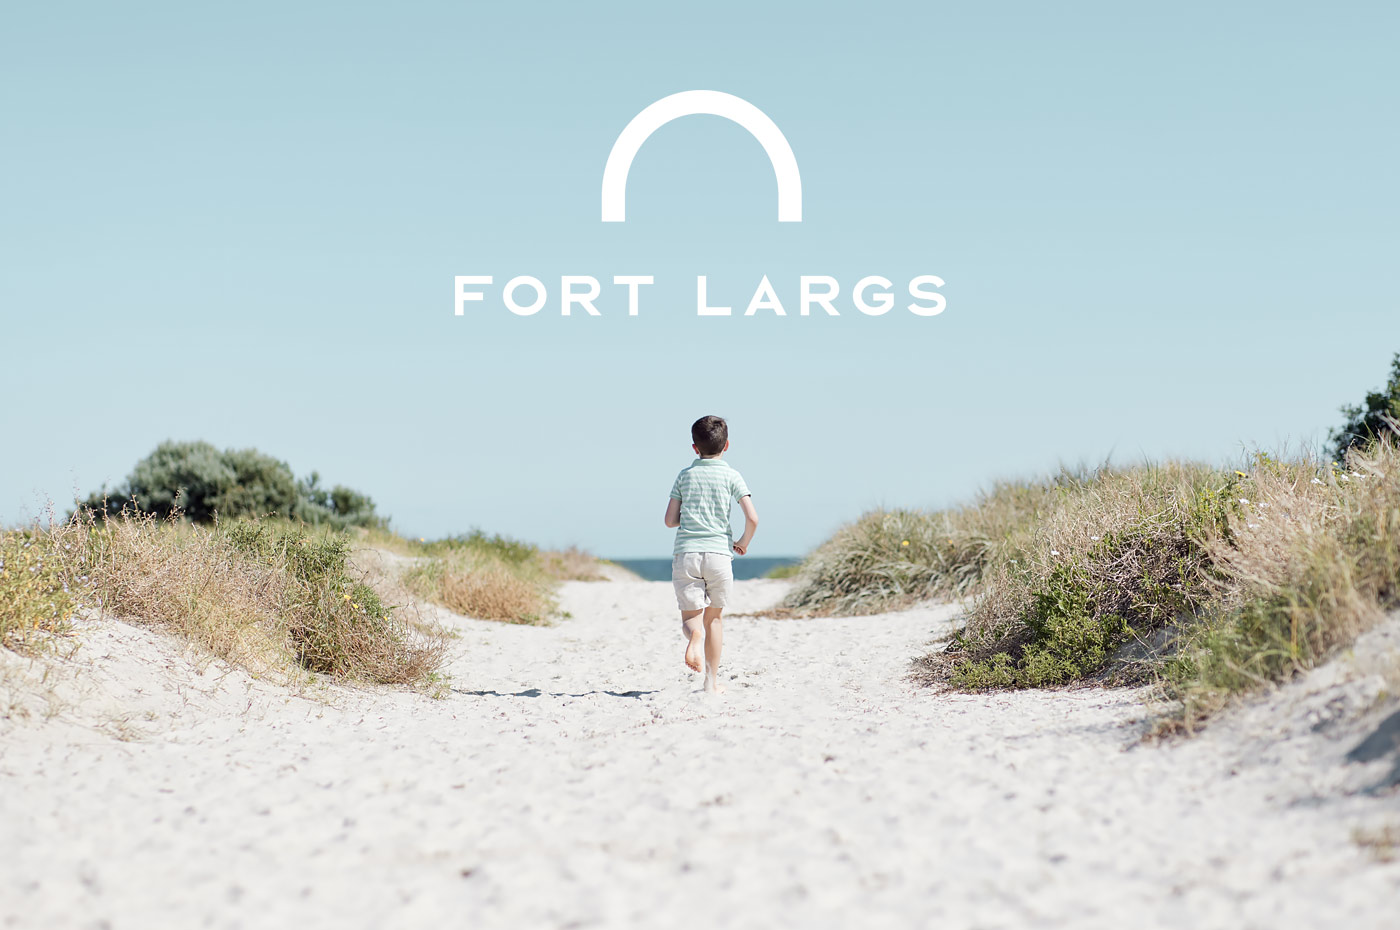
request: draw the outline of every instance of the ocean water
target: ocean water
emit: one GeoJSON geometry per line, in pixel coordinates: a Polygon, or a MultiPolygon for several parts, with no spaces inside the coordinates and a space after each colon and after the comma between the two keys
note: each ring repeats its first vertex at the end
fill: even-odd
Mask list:
{"type": "MultiPolygon", "coordinates": [[[[769,571],[778,566],[797,564],[802,560],[798,557],[759,557],[735,556],[733,560],[733,572],[736,580],[746,580],[764,577],[769,571]]],[[[671,581],[672,558],[654,558],[652,559],[613,559],[609,560],[630,570],[648,581],[671,581]]]]}

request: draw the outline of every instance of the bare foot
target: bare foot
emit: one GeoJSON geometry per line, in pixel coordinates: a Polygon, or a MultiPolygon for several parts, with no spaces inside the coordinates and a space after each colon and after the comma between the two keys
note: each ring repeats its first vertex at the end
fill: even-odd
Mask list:
{"type": "Polygon", "coordinates": [[[711,675],[707,675],[705,681],[704,690],[709,693],[717,694],[721,694],[725,693],[726,689],[723,683],[719,682],[716,676],[711,675]]]}
{"type": "Polygon", "coordinates": [[[684,654],[684,663],[695,672],[702,672],[702,661],[704,645],[704,635],[702,630],[698,630],[690,639],[684,654]]]}

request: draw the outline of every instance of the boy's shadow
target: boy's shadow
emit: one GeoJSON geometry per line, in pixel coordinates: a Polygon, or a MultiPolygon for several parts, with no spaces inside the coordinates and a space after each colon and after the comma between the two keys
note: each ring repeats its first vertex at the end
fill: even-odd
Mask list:
{"type": "Polygon", "coordinates": [[[452,688],[454,692],[475,696],[524,697],[536,698],[542,696],[578,698],[591,695],[602,694],[617,697],[640,699],[643,695],[659,693],[655,690],[635,690],[622,692],[609,690],[593,691],[580,693],[544,692],[538,688],[532,688],[512,693],[505,693],[494,690],[470,690],[458,688],[452,688]]]}

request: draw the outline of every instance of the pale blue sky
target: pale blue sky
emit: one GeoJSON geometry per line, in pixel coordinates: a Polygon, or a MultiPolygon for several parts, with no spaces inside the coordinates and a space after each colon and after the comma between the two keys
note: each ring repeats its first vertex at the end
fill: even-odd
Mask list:
{"type": "Polygon", "coordinates": [[[1339,407],[1381,383],[1400,336],[1395,270],[1400,239],[1400,16],[1392,4],[500,3],[29,4],[7,10],[0,25],[0,302],[4,328],[0,521],[13,522],[123,475],[166,437],[256,447],[370,493],[403,531],[427,536],[480,528],[626,558],[670,553],[661,515],[674,474],[690,460],[688,423],[711,412],[731,420],[733,464],[745,474],[764,518],[754,555],[798,554],[868,507],[956,503],[995,478],[1038,473],[1065,461],[1171,455],[1224,461],[1248,446],[1317,441],[1339,407]],[[645,145],[632,171],[625,226],[598,222],[598,188],[610,143],[635,112],[668,93],[697,88],[730,91],[760,106],[784,131],[803,171],[805,222],[776,224],[773,172],[749,135],[717,117],[691,117],[666,126],[645,145]],[[741,306],[763,273],[790,299],[800,273],[906,278],[926,272],[947,279],[942,317],[696,319],[693,276],[741,306]],[[492,301],[462,319],[452,314],[453,275],[655,274],[643,316],[513,318],[492,301]]]}

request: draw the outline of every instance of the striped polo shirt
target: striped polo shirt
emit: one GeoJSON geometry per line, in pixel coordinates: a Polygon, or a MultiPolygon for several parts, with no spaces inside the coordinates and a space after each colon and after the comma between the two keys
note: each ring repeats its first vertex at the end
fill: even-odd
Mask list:
{"type": "Polygon", "coordinates": [[[695,552],[716,552],[731,554],[732,544],[730,513],[732,504],[750,493],[740,473],[719,458],[699,458],[680,472],[670,493],[670,497],[680,501],[680,523],[676,533],[674,553],[695,552]]]}

